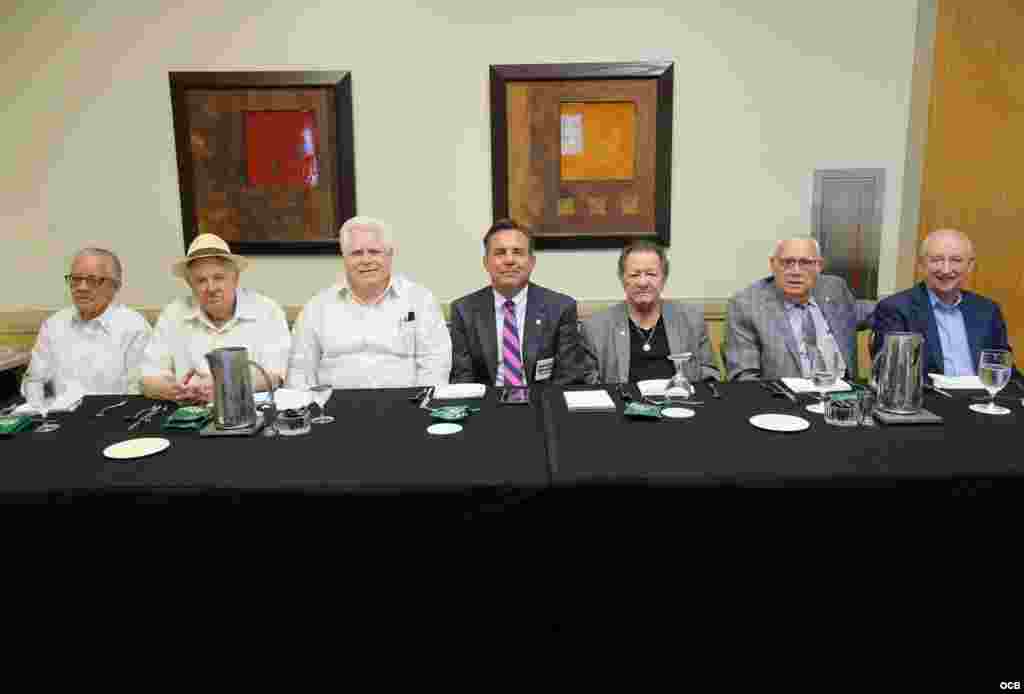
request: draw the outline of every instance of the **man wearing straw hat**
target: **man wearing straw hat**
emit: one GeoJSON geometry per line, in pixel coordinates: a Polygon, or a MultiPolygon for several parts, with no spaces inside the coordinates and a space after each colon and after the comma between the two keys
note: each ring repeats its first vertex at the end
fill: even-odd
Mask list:
{"type": "MultiPolygon", "coordinates": [[[[183,402],[209,402],[213,396],[213,385],[205,354],[217,348],[246,347],[250,358],[265,368],[277,386],[284,381],[291,338],[284,312],[274,300],[248,289],[239,288],[239,274],[249,265],[246,258],[231,253],[227,244],[215,234],[204,233],[196,237],[189,247],[187,255],[173,264],[171,273],[185,280],[191,290],[191,296],[176,299],[166,307],[157,321],[153,339],[146,351],[142,384],[144,394],[148,397],[183,402]]],[[[260,372],[252,369],[252,377],[254,390],[268,390],[268,385],[260,372]]]]}

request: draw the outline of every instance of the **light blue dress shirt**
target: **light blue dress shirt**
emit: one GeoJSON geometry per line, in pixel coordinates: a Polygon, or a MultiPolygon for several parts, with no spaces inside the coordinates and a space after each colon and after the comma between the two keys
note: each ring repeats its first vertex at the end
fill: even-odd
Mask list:
{"type": "Polygon", "coordinates": [[[952,376],[976,375],[976,366],[973,361],[964,320],[960,306],[963,297],[961,295],[953,305],[944,304],[931,290],[927,289],[939,336],[943,357],[944,374],[952,376]]]}

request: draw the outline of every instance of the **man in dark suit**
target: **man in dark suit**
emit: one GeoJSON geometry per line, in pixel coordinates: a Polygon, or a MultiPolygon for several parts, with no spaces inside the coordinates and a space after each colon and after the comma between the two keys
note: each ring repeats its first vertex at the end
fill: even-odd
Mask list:
{"type": "Polygon", "coordinates": [[[504,386],[549,383],[560,385],[584,382],[587,360],[582,348],[577,319],[577,306],[574,299],[529,282],[535,265],[533,238],[514,220],[497,221],[485,234],[483,264],[491,278],[491,285],[459,299],[452,304],[450,317],[453,349],[452,382],[473,382],[504,386]]]}
{"type": "Polygon", "coordinates": [[[922,241],[919,254],[919,263],[926,280],[911,288],[888,297],[879,303],[876,310],[874,332],[871,348],[873,356],[882,349],[887,332],[915,332],[925,336],[925,353],[922,365],[926,373],[938,373],[952,376],[976,374],[981,349],[1009,349],[1006,326],[999,305],[990,299],[961,289],[974,265],[974,246],[965,234],[953,229],[941,229],[932,232],[922,241]]]}

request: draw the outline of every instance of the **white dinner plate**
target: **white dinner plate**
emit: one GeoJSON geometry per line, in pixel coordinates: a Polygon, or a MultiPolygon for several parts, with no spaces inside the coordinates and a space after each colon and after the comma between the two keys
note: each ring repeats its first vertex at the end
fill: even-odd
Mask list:
{"type": "Polygon", "coordinates": [[[749,419],[750,423],[756,427],[767,430],[774,431],[788,432],[801,431],[810,427],[810,422],[803,418],[790,415],[780,414],[761,414],[753,416],[749,419]]]}
{"type": "Polygon", "coordinates": [[[103,455],[108,458],[121,460],[145,457],[162,451],[169,447],[171,442],[167,438],[152,437],[150,438],[140,438],[132,439],[113,444],[104,449],[103,455]]]}
{"type": "Polygon", "coordinates": [[[695,416],[695,411],[691,409],[679,407],[669,407],[661,410],[661,417],[678,419],[687,418],[695,416]]]}
{"type": "Polygon", "coordinates": [[[463,427],[459,424],[448,422],[444,422],[431,425],[427,428],[427,432],[434,435],[447,435],[457,433],[462,431],[463,427]]]}
{"type": "Polygon", "coordinates": [[[820,402],[808,405],[804,408],[809,412],[816,414],[824,415],[824,402],[820,402]]]}

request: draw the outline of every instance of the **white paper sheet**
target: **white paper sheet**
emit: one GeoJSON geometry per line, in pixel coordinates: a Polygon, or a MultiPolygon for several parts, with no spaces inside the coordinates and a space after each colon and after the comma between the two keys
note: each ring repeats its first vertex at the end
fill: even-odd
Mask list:
{"type": "Polygon", "coordinates": [[[567,391],[563,393],[569,410],[572,411],[613,411],[616,409],[614,401],[605,390],[594,390],[592,391],[567,391]]]}
{"type": "Polygon", "coordinates": [[[850,385],[842,379],[838,379],[832,386],[822,388],[816,387],[810,379],[798,378],[782,378],[781,380],[793,393],[822,393],[848,391],[852,389],[850,385]]]}
{"type": "Polygon", "coordinates": [[[975,376],[948,376],[941,374],[930,373],[929,376],[932,380],[934,386],[944,389],[970,389],[983,390],[985,389],[979,377],[975,376]]]}

